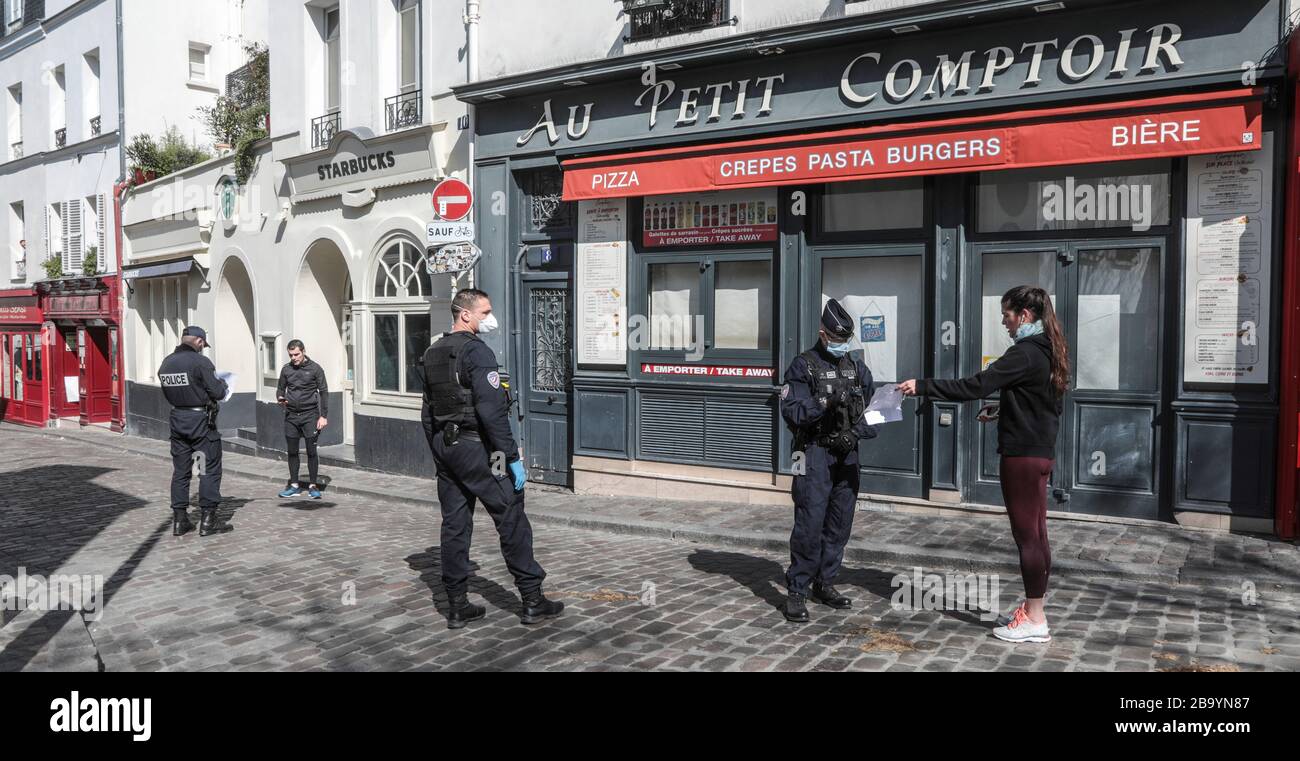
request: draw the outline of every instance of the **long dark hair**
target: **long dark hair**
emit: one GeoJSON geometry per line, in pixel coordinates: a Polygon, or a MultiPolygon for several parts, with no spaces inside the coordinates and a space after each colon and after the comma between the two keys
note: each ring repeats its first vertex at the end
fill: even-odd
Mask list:
{"type": "Polygon", "coordinates": [[[1002,298],[1002,308],[1011,310],[1017,314],[1026,309],[1038,320],[1042,321],[1045,335],[1049,338],[1052,349],[1051,374],[1051,383],[1058,396],[1064,396],[1069,387],[1071,371],[1068,347],[1050,297],[1043,288],[1024,285],[1010,289],[1002,298]]]}

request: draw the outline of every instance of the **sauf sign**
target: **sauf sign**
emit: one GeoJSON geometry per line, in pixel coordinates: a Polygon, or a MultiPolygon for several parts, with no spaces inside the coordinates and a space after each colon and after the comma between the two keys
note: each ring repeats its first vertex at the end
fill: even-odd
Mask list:
{"type": "MultiPolygon", "coordinates": [[[[898,107],[943,99],[984,98],[1052,87],[1065,88],[1099,80],[1133,79],[1180,73],[1185,67],[1183,26],[1165,22],[1099,34],[1088,33],[1046,37],[923,55],[897,41],[864,50],[841,49],[840,61],[828,61],[826,52],[803,65],[801,84],[811,77],[825,80],[811,87],[838,93],[837,111],[898,107]]],[[[629,94],[633,111],[641,113],[646,132],[664,124],[676,129],[716,125],[733,126],[774,115],[784,88],[806,94],[806,85],[792,86],[796,72],[770,69],[686,86],[662,75],[662,69],[652,62],[643,64],[639,90],[629,94]]],[[[599,98],[570,105],[557,105],[551,97],[542,102],[538,121],[514,140],[517,148],[527,147],[542,134],[551,146],[566,138],[573,143],[587,138],[604,105],[599,98]]],[[[635,176],[607,177],[610,186],[635,187],[635,176]]],[[[794,119],[812,116],[805,102],[796,100],[800,112],[787,115],[794,119]]],[[[616,103],[610,109],[616,117],[628,111],[627,103],[616,103]]]]}

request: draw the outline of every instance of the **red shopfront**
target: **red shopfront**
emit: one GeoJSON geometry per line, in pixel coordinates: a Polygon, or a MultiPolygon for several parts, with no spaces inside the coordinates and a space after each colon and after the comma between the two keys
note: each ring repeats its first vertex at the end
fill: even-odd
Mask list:
{"type": "Polygon", "coordinates": [[[76,418],[81,425],[110,424],[115,431],[120,431],[123,411],[120,366],[120,332],[117,320],[117,276],[97,277],[44,282],[37,285],[42,312],[49,325],[47,364],[51,420],[76,418]]]}
{"type": "Polygon", "coordinates": [[[0,420],[25,425],[43,427],[49,418],[49,406],[46,326],[36,293],[30,289],[0,291],[0,420]]]}

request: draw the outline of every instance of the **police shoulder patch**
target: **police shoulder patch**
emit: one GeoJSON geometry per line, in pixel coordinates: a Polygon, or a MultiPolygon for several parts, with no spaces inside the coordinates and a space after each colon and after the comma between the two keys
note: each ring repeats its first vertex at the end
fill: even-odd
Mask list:
{"type": "Polygon", "coordinates": [[[500,377],[498,372],[493,371],[488,373],[487,378],[490,385],[494,388],[500,388],[500,377]]]}
{"type": "Polygon", "coordinates": [[[781,387],[780,396],[782,399],[786,399],[788,397],[790,390],[789,384],[785,384],[781,387]]]}

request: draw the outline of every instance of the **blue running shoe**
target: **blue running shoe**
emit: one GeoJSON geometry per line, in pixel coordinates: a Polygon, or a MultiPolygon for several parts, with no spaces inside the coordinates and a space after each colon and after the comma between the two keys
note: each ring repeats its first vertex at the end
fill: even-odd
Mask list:
{"type": "Polygon", "coordinates": [[[322,495],[320,491],[315,485],[311,485],[308,489],[308,494],[311,499],[318,500],[322,498],[322,495]]]}
{"type": "Polygon", "coordinates": [[[301,487],[291,485],[277,495],[281,498],[289,498],[297,496],[303,492],[301,487]]]}

